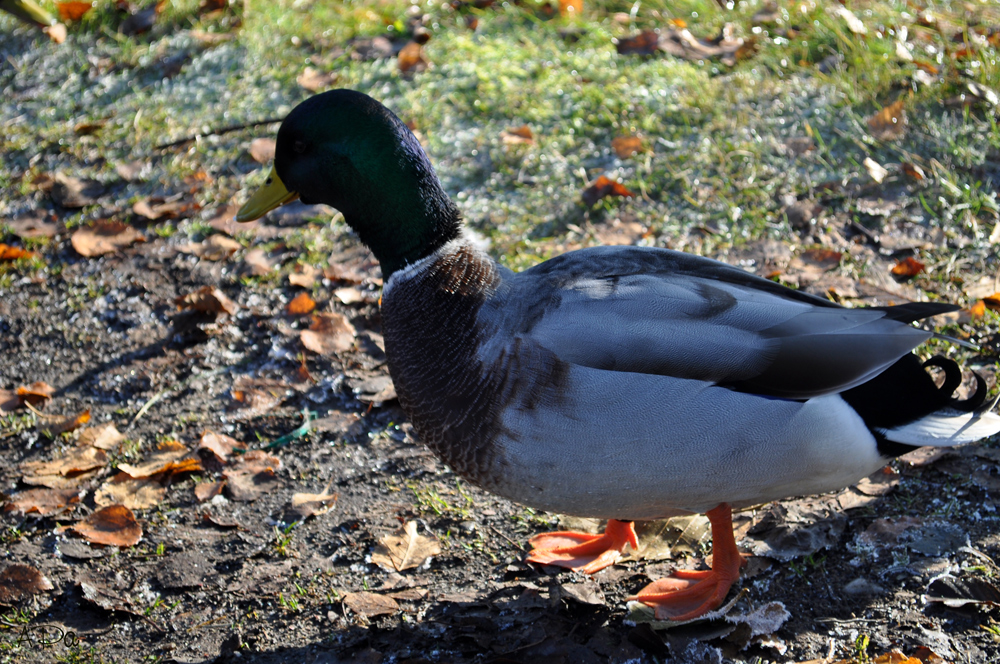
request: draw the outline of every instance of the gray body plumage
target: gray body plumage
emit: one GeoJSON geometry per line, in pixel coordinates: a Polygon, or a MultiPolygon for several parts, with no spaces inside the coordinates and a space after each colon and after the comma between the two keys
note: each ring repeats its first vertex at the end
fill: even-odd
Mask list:
{"type": "Polygon", "coordinates": [[[847,309],[779,286],[720,263],[672,251],[631,247],[602,247],[570,253],[518,274],[500,267],[463,237],[391,276],[383,294],[383,324],[390,367],[401,401],[422,439],[459,473],[489,490],[526,505],[561,513],[625,520],[659,518],[686,512],[704,512],[725,501],[735,507],[841,488],[878,469],[885,461],[867,424],[839,394],[874,377],[931,336],[876,309],[847,309]]]}

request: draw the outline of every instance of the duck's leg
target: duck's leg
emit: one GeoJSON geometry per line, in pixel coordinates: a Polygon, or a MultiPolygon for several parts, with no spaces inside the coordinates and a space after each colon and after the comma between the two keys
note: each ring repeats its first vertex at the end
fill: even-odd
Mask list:
{"type": "Polygon", "coordinates": [[[594,573],[616,563],[627,544],[637,550],[638,544],[633,522],[610,519],[603,534],[593,534],[571,531],[561,531],[540,534],[531,538],[529,542],[533,547],[527,558],[528,562],[558,566],[589,574],[594,573]]]}
{"type": "Polygon", "coordinates": [[[723,602],[731,586],[737,579],[744,562],[736,546],[732,523],[732,513],[729,505],[724,503],[707,512],[712,527],[713,547],[713,560],[712,569],[707,571],[678,570],[670,577],[655,581],[640,591],[637,596],[631,598],[654,608],[656,619],[677,621],[694,619],[719,607],[723,602]]]}

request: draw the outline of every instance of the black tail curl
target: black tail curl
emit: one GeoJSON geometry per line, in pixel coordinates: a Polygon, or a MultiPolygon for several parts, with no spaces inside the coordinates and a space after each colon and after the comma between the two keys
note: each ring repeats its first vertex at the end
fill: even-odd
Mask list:
{"type": "Polygon", "coordinates": [[[898,456],[914,449],[914,446],[888,441],[879,431],[905,425],[946,407],[965,412],[971,412],[980,408],[987,397],[987,386],[982,377],[976,374],[976,391],[965,400],[956,399],[951,396],[962,382],[962,370],[955,361],[941,356],[936,356],[922,363],[917,356],[911,353],[903,357],[883,372],[868,382],[841,393],[841,397],[860,415],[877,440],[880,452],[887,456],[898,456]],[[944,384],[938,388],[927,367],[938,367],[944,371],[944,384]]]}

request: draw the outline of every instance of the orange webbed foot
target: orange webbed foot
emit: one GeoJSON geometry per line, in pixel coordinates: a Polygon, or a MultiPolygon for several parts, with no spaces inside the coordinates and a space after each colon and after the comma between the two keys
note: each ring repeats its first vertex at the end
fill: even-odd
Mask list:
{"type": "Polygon", "coordinates": [[[528,562],[558,566],[588,574],[592,574],[616,563],[627,545],[638,548],[638,541],[632,522],[613,520],[608,521],[604,534],[593,534],[570,531],[561,531],[536,535],[529,540],[533,548],[526,558],[528,562]]]}
{"type": "Polygon", "coordinates": [[[712,525],[713,543],[713,565],[711,570],[702,571],[688,570],[678,570],[670,577],[654,581],[629,600],[637,600],[653,608],[656,620],[686,621],[697,618],[721,606],[730,588],[737,579],[744,562],[736,546],[732,528],[732,516],[730,506],[722,504],[707,513],[712,525]]]}

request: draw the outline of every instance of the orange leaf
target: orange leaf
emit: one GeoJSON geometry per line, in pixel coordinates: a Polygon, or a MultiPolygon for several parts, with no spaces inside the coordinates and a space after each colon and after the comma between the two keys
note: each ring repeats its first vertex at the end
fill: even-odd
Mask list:
{"type": "Polygon", "coordinates": [[[979,318],[985,315],[986,309],[986,305],[984,300],[979,300],[968,309],[971,318],[979,318]]]}
{"type": "Polygon", "coordinates": [[[883,108],[867,120],[870,132],[874,138],[884,141],[900,138],[905,133],[906,117],[904,109],[904,100],[901,98],[892,104],[883,108]]]}
{"type": "Polygon", "coordinates": [[[894,276],[906,279],[911,278],[924,271],[925,265],[911,256],[899,261],[890,271],[894,276]]]}
{"type": "Polygon", "coordinates": [[[287,310],[288,314],[293,315],[300,315],[312,312],[316,306],[316,302],[310,297],[308,293],[301,292],[287,304],[287,310]]]}
{"type": "Polygon", "coordinates": [[[29,403],[33,406],[38,406],[39,404],[51,399],[55,389],[43,382],[38,381],[29,386],[22,386],[17,388],[16,393],[22,403],[29,403]]]}
{"type": "Polygon", "coordinates": [[[625,159],[636,153],[643,151],[643,146],[642,139],[637,136],[621,136],[613,139],[611,143],[612,147],[616,154],[620,159],[625,159]]]}
{"type": "Polygon", "coordinates": [[[29,251],[18,247],[14,247],[1,243],[0,244],[0,260],[15,260],[23,258],[31,258],[39,255],[35,252],[29,251]]]}
{"type": "Polygon", "coordinates": [[[404,73],[419,71],[426,69],[428,62],[425,58],[422,51],[422,45],[415,41],[411,41],[400,50],[398,56],[398,66],[400,71],[404,73]]]}
{"type": "Polygon", "coordinates": [[[16,512],[22,515],[35,512],[42,516],[48,516],[59,513],[71,508],[74,504],[79,502],[79,491],[75,489],[31,489],[15,494],[4,508],[4,512],[16,512]]]}
{"type": "Polygon", "coordinates": [[[582,194],[582,199],[586,205],[592,206],[604,197],[611,196],[632,197],[635,195],[620,183],[612,180],[601,174],[582,194]]]}
{"type": "Polygon", "coordinates": [[[113,221],[100,221],[89,227],[82,227],[75,231],[71,237],[71,244],[78,253],[85,257],[94,257],[114,252],[140,241],[144,241],[144,235],[133,227],[129,225],[113,221]]]}
{"type": "Polygon", "coordinates": [[[47,434],[53,438],[62,434],[73,431],[90,421],[90,410],[86,409],[74,417],[67,418],[45,427],[47,434]]]}
{"type": "Polygon", "coordinates": [[[673,18],[668,21],[678,29],[683,29],[688,27],[686,21],[680,18],[673,18]]]}
{"type": "Polygon", "coordinates": [[[926,175],[921,167],[911,162],[903,162],[901,166],[904,173],[908,176],[918,181],[926,179],[926,175]]]}
{"type": "Polygon", "coordinates": [[[522,144],[530,144],[534,142],[533,133],[528,125],[521,125],[523,126],[508,129],[501,132],[500,136],[502,141],[505,145],[522,144]]]}
{"type": "Polygon", "coordinates": [[[998,292],[993,294],[982,299],[984,306],[994,311],[1000,311],[1000,292],[998,292]]]}
{"type": "Polygon", "coordinates": [[[559,0],[560,12],[564,16],[572,14],[579,15],[583,10],[583,0],[559,0]]]}
{"type": "Polygon", "coordinates": [[[216,287],[204,286],[200,289],[176,299],[175,302],[180,309],[190,309],[204,313],[219,314],[223,313],[232,314],[238,309],[238,305],[230,299],[216,287]]]}
{"type": "Polygon", "coordinates": [[[142,529],[131,510],[121,505],[110,505],[94,512],[86,519],[74,525],[70,529],[91,543],[111,546],[128,547],[137,544],[142,536],[142,529]]]}
{"type": "Polygon", "coordinates": [[[937,75],[939,71],[938,67],[931,63],[927,61],[921,60],[914,60],[913,64],[922,70],[931,75],[937,75]]]}
{"type": "Polygon", "coordinates": [[[356,331],[346,317],[337,313],[322,313],[313,315],[312,322],[308,330],[303,330],[300,334],[300,339],[304,347],[320,355],[330,356],[353,348],[356,331]]]}
{"type": "Polygon", "coordinates": [[[81,19],[92,7],[92,3],[72,0],[70,1],[56,3],[59,16],[64,20],[71,21],[75,21],[81,19]]]}

